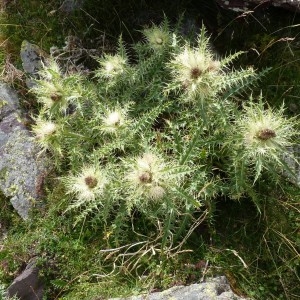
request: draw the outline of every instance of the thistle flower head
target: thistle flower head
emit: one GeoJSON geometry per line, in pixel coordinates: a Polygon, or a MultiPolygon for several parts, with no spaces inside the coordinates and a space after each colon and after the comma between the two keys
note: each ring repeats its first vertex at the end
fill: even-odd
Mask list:
{"type": "Polygon", "coordinates": [[[54,122],[50,121],[46,121],[39,119],[33,127],[33,131],[37,139],[41,140],[53,135],[54,135],[58,128],[58,127],[54,122]]]}
{"type": "Polygon", "coordinates": [[[127,180],[131,189],[136,196],[143,196],[154,200],[158,200],[164,197],[168,189],[178,183],[177,178],[173,177],[168,171],[172,168],[171,163],[166,163],[162,158],[155,154],[150,152],[148,152],[137,158],[130,164],[130,171],[127,176],[127,180]]]}
{"type": "Polygon", "coordinates": [[[41,79],[37,80],[36,79],[36,83],[31,90],[37,97],[37,101],[43,104],[43,110],[50,110],[53,112],[66,112],[70,104],[75,104],[81,98],[84,93],[83,88],[81,84],[81,77],[75,74],[71,76],[63,76],[60,72],[58,65],[55,61],[51,61],[49,64],[45,65],[43,69],[39,73],[41,79]]]}
{"type": "Polygon", "coordinates": [[[127,122],[126,117],[126,113],[127,113],[125,109],[120,109],[116,108],[115,110],[108,110],[104,117],[103,115],[102,121],[103,123],[101,127],[101,130],[104,132],[112,133],[125,126],[127,122]]]}
{"type": "Polygon", "coordinates": [[[218,73],[220,70],[220,62],[216,60],[213,60],[212,55],[208,49],[204,49],[200,47],[193,49],[189,46],[185,46],[183,50],[179,54],[175,55],[173,59],[169,64],[170,69],[176,83],[180,86],[186,89],[189,94],[198,94],[203,97],[210,94],[214,94],[214,88],[218,73]]]}
{"type": "Polygon", "coordinates": [[[58,124],[52,121],[45,120],[40,117],[37,117],[35,121],[35,125],[32,126],[32,131],[35,137],[35,140],[37,144],[41,147],[43,151],[48,150],[54,150],[55,148],[60,151],[60,147],[58,145],[58,137],[62,129],[61,128],[58,124]]]}
{"type": "Polygon", "coordinates": [[[67,194],[73,194],[76,196],[76,200],[74,202],[73,206],[79,206],[83,204],[88,201],[93,201],[103,195],[104,189],[107,182],[106,176],[105,176],[103,171],[101,171],[98,167],[90,166],[86,166],[82,168],[80,173],[75,176],[70,176],[65,178],[64,181],[67,188],[67,194]]]}
{"type": "Polygon", "coordinates": [[[96,72],[96,76],[109,79],[114,78],[117,76],[122,74],[125,70],[127,64],[127,60],[120,55],[113,55],[115,56],[109,55],[105,55],[104,57],[98,60],[98,63],[99,61],[101,68],[97,71],[96,72]]]}
{"type": "Polygon", "coordinates": [[[171,41],[171,37],[169,31],[161,26],[155,26],[155,25],[151,27],[151,28],[143,30],[143,33],[146,38],[148,42],[150,47],[154,50],[159,50],[163,49],[166,45],[169,45],[171,41]]]}
{"type": "Polygon", "coordinates": [[[42,103],[43,104],[45,109],[49,109],[53,107],[55,105],[57,105],[62,102],[63,94],[63,87],[60,82],[55,83],[51,81],[41,80],[39,80],[37,85],[33,87],[31,91],[34,92],[37,97],[38,102],[42,103]]]}
{"type": "Polygon", "coordinates": [[[252,104],[246,107],[244,112],[240,119],[236,121],[235,130],[240,136],[240,142],[244,150],[244,157],[253,160],[260,157],[261,158],[275,159],[280,156],[281,156],[288,146],[292,145],[292,138],[296,133],[294,125],[294,120],[285,118],[283,114],[285,109],[282,107],[277,111],[270,108],[266,109],[263,108],[263,102],[256,105],[252,104]]]}
{"type": "Polygon", "coordinates": [[[149,197],[154,200],[158,200],[164,197],[166,193],[166,191],[163,187],[159,186],[154,186],[149,189],[149,197]]]}

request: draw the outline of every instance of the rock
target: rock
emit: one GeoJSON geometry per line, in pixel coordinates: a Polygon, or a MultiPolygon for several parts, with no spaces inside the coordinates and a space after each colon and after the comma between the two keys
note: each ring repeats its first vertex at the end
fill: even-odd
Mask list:
{"type": "Polygon", "coordinates": [[[284,8],[285,9],[298,13],[300,13],[300,2],[295,0],[267,0],[269,1],[261,0],[216,0],[217,3],[223,8],[232,10],[238,12],[245,12],[250,10],[254,10],[258,8],[263,8],[271,6],[284,8]]]}
{"type": "Polygon", "coordinates": [[[300,187],[300,145],[294,145],[293,147],[289,147],[285,156],[284,157],[285,162],[290,169],[291,171],[290,173],[286,172],[284,173],[291,182],[296,185],[300,187]]]}
{"type": "Polygon", "coordinates": [[[67,14],[69,14],[75,11],[76,10],[80,9],[84,3],[84,0],[64,0],[62,4],[59,9],[63,12],[67,14]]]}
{"type": "Polygon", "coordinates": [[[157,292],[146,295],[135,296],[124,298],[112,298],[108,300],[170,300],[168,299],[176,300],[241,300],[247,298],[240,297],[234,294],[225,276],[221,276],[214,278],[210,279],[205,282],[198,284],[193,284],[189,286],[175,286],[169,289],[162,292],[157,292]]]}
{"type": "Polygon", "coordinates": [[[39,270],[36,266],[35,260],[34,260],[28,264],[26,268],[13,282],[8,288],[7,292],[7,296],[10,297],[17,296],[21,300],[40,300],[43,298],[44,290],[43,283],[39,276],[39,270]]]}
{"type": "Polygon", "coordinates": [[[24,219],[28,219],[30,211],[34,204],[39,202],[43,180],[47,167],[47,160],[43,155],[38,155],[40,150],[34,142],[32,136],[21,120],[21,113],[18,98],[15,92],[4,83],[0,83],[0,188],[5,196],[10,198],[11,203],[18,213],[24,219]]]}
{"type": "MultiPolygon", "coordinates": [[[[42,68],[44,63],[46,63],[46,59],[50,56],[47,53],[42,50],[36,45],[31,43],[26,40],[25,39],[22,43],[20,52],[20,56],[22,61],[22,65],[25,72],[33,78],[37,79],[39,78],[38,73],[42,68]]],[[[26,83],[28,87],[28,88],[32,88],[34,85],[34,81],[31,79],[27,79],[26,83]]]]}

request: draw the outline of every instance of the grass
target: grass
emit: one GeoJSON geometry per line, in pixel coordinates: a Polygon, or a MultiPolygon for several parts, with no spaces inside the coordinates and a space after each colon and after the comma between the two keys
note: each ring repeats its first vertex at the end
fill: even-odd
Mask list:
{"type": "Polygon", "coordinates": [[[268,10],[258,10],[257,12],[238,16],[232,14],[222,19],[221,25],[215,39],[216,46],[220,52],[238,50],[246,51],[246,55],[241,58],[241,63],[253,65],[256,69],[262,69],[268,66],[272,68],[266,77],[263,78],[257,90],[261,89],[264,93],[271,104],[275,106],[280,106],[283,101],[288,105],[290,114],[297,115],[299,108],[298,93],[299,95],[299,69],[300,65],[299,60],[299,32],[300,16],[296,14],[287,12],[283,13],[281,9],[272,8],[268,10]]]}
{"type": "MultiPolygon", "coordinates": [[[[244,199],[238,202],[222,198],[210,204],[211,218],[198,226],[188,240],[185,250],[192,250],[177,255],[161,265],[159,259],[146,268],[148,255],[140,263],[141,272],[134,275],[128,272],[121,272],[112,278],[103,276],[112,272],[111,261],[100,250],[108,245],[111,228],[102,227],[96,222],[87,222],[81,226],[73,228],[74,215],[63,214],[67,204],[63,201],[65,188],[48,183],[45,212],[34,212],[32,221],[23,223],[13,210],[8,200],[1,195],[1,222],[8,230],[8,236],[2,243],[0,253],[0,265],[4,266],[0,272],[0,282],[8,284],[20,273],[30,258],[37,255],[47,287],[45,299],[94,299],[141,293],[139,292],[165,288],[174,284],[198,281],[206,275],[226,274],[235,293],[248,295],[256,299],[300,299],[299,268],[300,263],[299,244],[299,188],[292,186],[284,187],[290,192],[277,194],[265,188],[259,201],[260,214],[250,200],[244,199]]],[[[25,39],[37,44],[47,51],[54,45],[63,46],[67,35],[78,35],[84,42],[85,47],[91,47],[97,37],[102,36],[114,43],[121,31],[128,42],[140,38],[140,33],[131,29],[161,20],[163,13],[174,16],[185,9],[193,16],[197,24],[204,20],[214,37],[214,44],[220,53],[238,50],[248,50],[246,57],[238,63],[261,69],[271,65],[272,69],[253,92],[259,94],[262,88],[271,105],[279,105],[284,100],[288,106],[290,115],[297,115],[299,111],[299,82],[300,76],[298,29],[299,17],[287,13],[279,22],[275,16],[283,11],[273,10],[274,18],[270,15],[265,19],[256,14],[238,18],[233,14],[220,11],[207,1],[202,8],[205,12],[198,10],[196,2],[190,1],[184,4],[180,1],[149,4],[135,1],[117,1],[113,8],[108,1],[101,1],[101,5],[95,5],[95,1],[87,1],[82,10],[66,16],[58,10],[60,1],[30,1],[22,0],[8,5],[6,12],[2,14],[1,28],[6,47],[0,51],[0,60],[3,66],[7,53],[12,54],[12,60],[20,69],[19,52],[21,42],[25,39]]],[[[149,230],[137,216],[135,226],[149,230]]],[[[133,236],[127,235],[128,242],[133,242],[133,236]]],[[[99,45],[103,45],[103,39],[99,39],[99,45]]]]}
{"type": "Polygon", "coordinates": [[[225,272],[235,279],[234,281],[242,284],[242,288],[250,296],[260,299],[296,299],[299,295],[299,289],[298,285],[299,279],[299,257],[298,240],[299,216],[299,197],[298,188],[290,192],[293,196],[289,199],[284,195],[272,195],[272,192],[266,193],[266,197],[261,204],[263,209],[262,214],[258,214],[254,206],[247,201],[239,203],[221,203],[219,209],[222,209],[222,216],[217,217],[216,222],[217,232],[215,238],[215,244],[212,252],[219,257],[219,265],[223,265],[225,272]]]}

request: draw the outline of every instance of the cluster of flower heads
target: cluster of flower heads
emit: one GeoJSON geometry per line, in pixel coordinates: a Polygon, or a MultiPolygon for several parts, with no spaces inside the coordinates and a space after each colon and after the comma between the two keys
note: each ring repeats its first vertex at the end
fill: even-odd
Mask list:
{"type": "Polygon", "coordinates": [[[31,92],[35,95],[37,100],[41,105],[40,114],[36,117],[34,117],[35,125],[32,126],[32,130],[35,136],[37,142],[41,147],[42,151],[49,150],[56,153],[61,154],[60,136],[61,138],[63,136],[64,120],[70,108],[80,107],[82,99],[88,94],[84,89],[81,83],[81,78],[79,75],[75,74],[68,76],[63,75],[58,63],[53,59],[49,59],[45,64],[39,73],[39,79],[34,82],[31,92]]]}
{"type": "Polygon", "coordinates": [[[84,166],[78,174],[74,175],[70,175],[63,178],[67,189],[67,193],[76,196],[73,201],[72,208],[87,204],[88,202],[95,201],[102,204],[110,194],[109,192],[104,196],[106,190],[109,191],[111,182],[114,179],[120,182],[126,186],[126,192],[132,200],[128,205],[138,204],[145,207],[153,201],[156,202],[162,201],[165,196],[170,190],[179,186],[182,175],[176,174],[176,167],[173,163],[167,162],[161,157],[151,152],[147,152],[141,156],[133,159],[129,159],[124,162],[126,173],[122,178],[114,178],[106,169],[93,166],[84,166]]]}
{"type": "MultiPolygon", "coordinates": [[[[166,63],[166,71],[172,79],[167,84],[164,92],[177,91],[183,92],[185,100],[189,101],[209,99],[214,99],[218,93],[235,84],[240,83],[248,77],[255,77],[255,71],[250,67],[245,70],[235,71],[229,70],[228,65],[230,65],[235,58],[239,56],[243,52],[239,52],[220,60],[211,49],[208,38],[204,27],[202,28],[197,41],[197,46],[193,47],[186,42],[182,44],[175,33],[171,34],[168,28],[168,24],[164,24],[160,26],[154,26],[142,31],[146,39],[147,45],[156,55],[162,55],[167,52],[172,54],[166,63]]],[[[134,84],[134,72],[130,73],[130,67],[125,50],[122,55],[118,54],[114,55],[105,55],[98,60],[100,67],[96,72],[96,77],[107,80],[108,87],[114,85],[116,80],[126,73],[132,76],[132,81],[134,84]]]]}
{"type": "MultiPolygon", "coordinates": [[[[55,61],[50,61],[40,73],[40,78],[32,89],[42,106],[40,115],[35,119],[36,123],[33,127],[36,139],[43,149],[51,149],[53,145],[59,149],[64,127],[70,118],[75,119],[79,116],[83,119],[88,118],[88,124],[93,135],[100,138],[91,147],[104,147],[105,139],[109,135],[108,143],[123,137],[119,133],[135,120],[129,121],[128,114],[129,102],[136,99],[126,99],[127,103],[122,102],[123,91],[127,89],[135,89],[135,85],[141,85],[140,79],[146,92],[151,86],[152,82],[142,82],[144,73],[134,74],[139,71],[139,60],[134,65],[130,63],[123,45],[117,55],[104,55],[98,60],[100,67],[94,72],[99,85],[103,86],[104,95],[97,99],[97,92],[93,94],[83,86],[80,76],[76,75],[64,76],[55,61]],[[71,107],[75,111],[74,115],[67,112],[71,107]],[[108,93],[115,88],[118,92],[108,93]],[[88,108],[86,113],[80,108],[88,108]],[[93,101],[86,102],[89,97],[93,101]]],[[[228,66],[240,53],[219,60],[210,47],[204,27],[200,33],[196,46],[192,46],[186,42],[182,43],[175,34],[170,32],[167,24],[143,30],[148,50],[140,54],[144,61],[153,54],[155,59],[149,61],[155,64],[157,59],[165,58],[162,69],[168,74],[161,80],[160,90],[155,95],[162,94],[181,104],[183,99],[195,101],[218,100],[218,94],[227,88],[242,83],[244,79],[256,75],[252,69],[237,71],[230,70],[228,66]]],[[[127,171],[118,177],[97,166],[86,165],[75,175],[66,176],[65,180],[68,193],[75,196],[73,207],[77,207],[89,202],[97,201],[102,202],[105,197],[105,191],[110,189],[111,181],[119,181],[126,186],[126,193],[132,204],[164,201],[169,193],[181,185],[183,177],[176,172],[179,165],[162,158],[156,150],[147,152],[137,157],[132,152],[126,153],[124,146],[120,165],[113,166],[127,171]]],[[[294,121],[283,118],[283,109],[277,111],[265,108],[261,105],[250,103],[245,107],[240,117],[230,123],[233,129],[228,130],[229,142],[223,141],[249,164],[253,166],[258,160],[262,164],[266,161],[280,162],[280,157],[286,147],[290,146],[292,137],[296,134],[294,121]]],[[[152,70],[150,62],[142,71],[152,70]]],[[[135,94],[129,91],[130,98],[135,94]]],[[[139,105],[144,100],[139,99],[139,105]]],[[[72,149],[73,152],[81,150],[72,149]]],[[[71,125],[68,130],[73,130],[71,125]]]]}

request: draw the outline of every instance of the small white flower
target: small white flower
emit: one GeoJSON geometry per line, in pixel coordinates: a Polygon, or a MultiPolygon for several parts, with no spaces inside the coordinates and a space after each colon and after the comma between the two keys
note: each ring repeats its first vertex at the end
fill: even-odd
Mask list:
{"type": "Polygon", "coordinates": [[[102,118],[103,124],[101,127],[101,130],[105,132],[109,132],[110,133],[115,132],[120,128],[125,126],[126,122],[126,113],[125,111],[120,109],[121,110],[108,111],[106,115],[102,118]]]}
{"type": "Polygon", "coordinates": [[[154,199],[152,200],[157,200],[163,198],[166,193],[165,189],[163,187],[159,186],[154,186],[149,189],[149,194],[150,198],[154,199]]]}
{"type": "Polygon", "coordinates": [[[107,126],[116,126],[120,124],[123,118],[119,111],[114,111],[110,113],[104,121],[107,126]]]}
{"type": "Polygon", "coordinates": [[[36,123],[37,124],[33,126],[33,131],[37,139],[41,140],[54,134],[57,130],[57,125],[53,122],[49,121],[37,120],[36,123]]]}
{"type": "Polygon", "coordinates": [[[42,151],[49,150],[54,150],[60,153],[61,149],[59,143],[59,138],[58,138],[62,130],[61,126],[51,121],[44,120],[40,117],[38,117],[35,121],[35,125],[32,126],[32,131],[35,137],[35,142],[41,147],[42,151]]]}
{"type": "Polygon", "coordinates": [[[154,166],[158,164],[158,157],[155,155],[151,153],[146,153],[141,157],[137,158],[137,166],[141,169],[147,170],[150,171],[154,166]]]}
{"type": "Polygon", "coordinates": [[[113,73],[112,72],[115,68],[112,62],[108,61],[107,61],[105,65],[104,63],[105,71],[109,74],[113,73]]]}
{"type": "Polygon", "coordinates": [[[107,182],[106,176],[105,176],[103,171],[96,167],[92,166],[85,166],[77,176],[70,176],[64,179],[66,185],[68,194],[75,194],[76,198],[72,206],[79,206],[83,204],[87,201],[93,201],[103,195],[104,189],[107,182]]]}
{"type": "Polygon", "coordinates": [[[100,64],[101,68],[97,71],[96,72],[96,76],[106,78],[113,78],[117,76],[122,74],[125,70],[127,62],[127,60],[121,56],[119,55],[113,55],[115,56],[109,55],[105,55],[103,58],[98,60],[100,64]]]}

